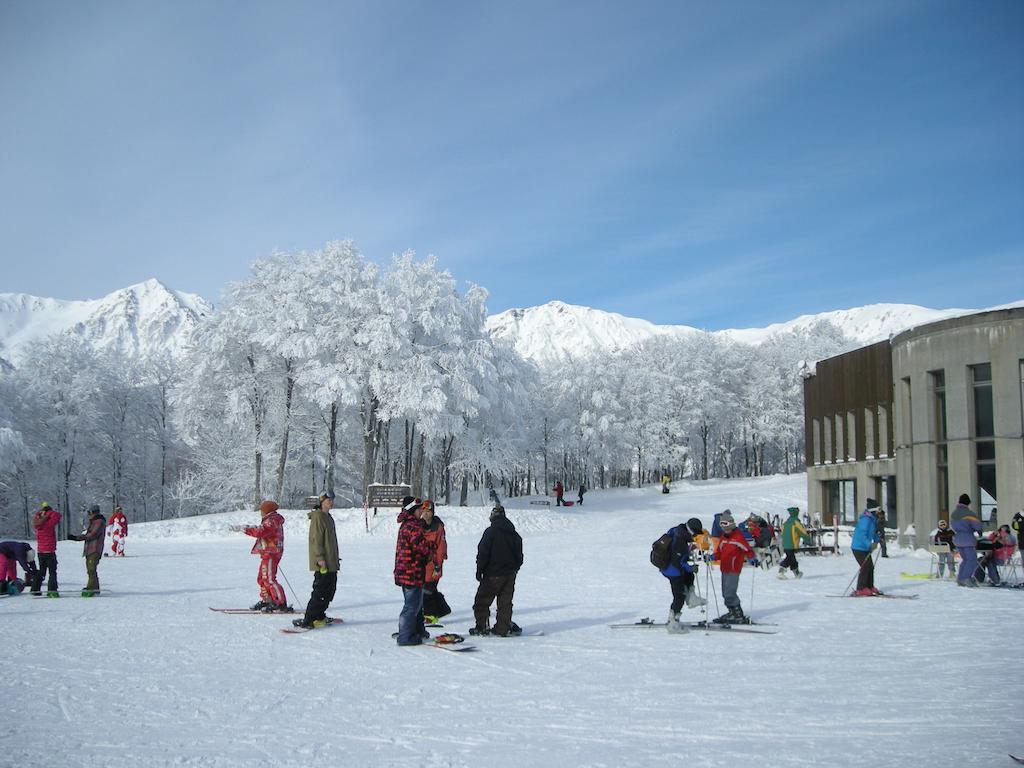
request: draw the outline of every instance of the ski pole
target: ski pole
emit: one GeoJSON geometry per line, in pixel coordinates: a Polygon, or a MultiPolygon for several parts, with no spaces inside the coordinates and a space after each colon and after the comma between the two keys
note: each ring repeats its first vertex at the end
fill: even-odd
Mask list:
{"type": "Polygon", "coordinates": [[[753,611],[754,599],[754,585],[756,574],[756,568],[751,570],[751,587],[750,606],[749,610],[752,614],[753,611]]]}
{"type": "Polygon", "coordinates": [[[286,576],[283,570],[279,566],[278,571],[282,577],[285,581],[290,591],[292,592],[296,605],[300,603],[299,599],[286,576]]]}

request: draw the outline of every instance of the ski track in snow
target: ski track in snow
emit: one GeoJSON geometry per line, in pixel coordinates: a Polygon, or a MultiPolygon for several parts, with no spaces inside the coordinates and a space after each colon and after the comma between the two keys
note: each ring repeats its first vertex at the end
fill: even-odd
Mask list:
{"type": "MultiPolygon", "coordinates": [[[[10,717],[0,731],[1,763],[14,766],[310,766],[638,766],[676,762],[690,766],[963,766],[1002,765],[1024,748],[1024,689],[1018,663],[1023,591],[957,588],[954,584],[900,579],[900,571],[926,572],[929,556],[897,549],[877,567],[876,582],[886,592],[921,595],[917,601],[828,599],[846,586],[856,567],[852,557],[801,557],[804,580],[778,581],[771,572],[744,570],[739,593],[748,614],[780,625],[772,636],[613,630],[606,625],[649,616],[663,622],[669,601],[668,583],[647,562],[651,541],[674,523],[730,508],[739,516],[805,504],[805,476],[677,484],[666,497],[656,487],[588,493],[585,507],[560,510],[507,499],[509,515],[524,536],[525,564],[516,586],[515,619],[545,636],[481,642],[473,655],[398,648],[392,640],[402,599],[391,578],[395,529],[392,510],[382,510],[367,535],[361,510],[336,510],[343,563],[332,614],[345,618],[343,627],[296,637],[279,633],[289,617],[215,614],[207,606],[244,606],[256,600],[256,557],[248,554],[252,539],[225,529],[256,517],[246,512],[133,526],[127,543],[131,558],[102,560],[99,575],[106,595],[98,599],[33,600],[25,596],[0,601],[7,628],[0,678],[10,717]]],[[[454,610],[443,631],[466,632],[471,625],[475,545],[488,517],[486,508],[438,508],[448,528],[450,558],[441,586],[454,610]]],[[[283,572],[304,606],[312,579],[306,569],[305,512],[289,512],[283,572]]],[[[59,573],[63,589],[73,595],[85,582],[80,543],[61,542],[59,573]]],[[[711,616],[720,587],[715,569],[711,616]]]]}

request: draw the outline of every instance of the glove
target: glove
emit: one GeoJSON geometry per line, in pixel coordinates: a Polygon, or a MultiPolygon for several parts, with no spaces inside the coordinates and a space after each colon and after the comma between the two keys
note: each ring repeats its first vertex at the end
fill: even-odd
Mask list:
{"type": "Polygon", "coordinates": [[[328,573],[328,568],[327,570],[326,566],[321,566],[318,570],[320,574],[324,575],[328,573]]]}
{"type": "Polygon", "coordinates": [[[753,567],[759,567],[760,563],[759,559],[755,557],[750,559],[749,562],[753,567]]]}

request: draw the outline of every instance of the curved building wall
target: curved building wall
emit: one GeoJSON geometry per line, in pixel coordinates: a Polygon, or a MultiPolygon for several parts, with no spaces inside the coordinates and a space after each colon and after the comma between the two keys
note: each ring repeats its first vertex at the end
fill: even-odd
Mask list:
{"type": "Polygon", "coordinates": [[[971,495],[972,509],[989,515],[996,509],[994,522],[1006,523],[1024,503],[1024,307],[980,313],[938,322],[900,333],[891,340],[894,393],[894,433],[897,487],[903,521],[913,520],[919,535],[926,534],[954,507],[961,492],[971,495]]]}

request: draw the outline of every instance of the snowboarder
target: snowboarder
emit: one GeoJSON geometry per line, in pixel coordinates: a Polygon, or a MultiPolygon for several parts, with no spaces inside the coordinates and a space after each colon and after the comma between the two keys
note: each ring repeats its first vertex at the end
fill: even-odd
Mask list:
{"type": "Polygon", "coordinates": [[[788,518],[782,527],[782,546],[785,554],[779,569],[778,578],[787,579],[787,569],[791,570],[796,578],[801,578],[802,574],[797,561],[796,552],[801,540],[811,545],[812,541],[807,531],[799,519],[799,508],[795,506],[787,508],[788,518]]]}
{"type": "Polygon", "coordinates": [[[111,543],[111,556],[124,556],[124,539],[126,538],[128,530],[128,522],[121,506],[116,506],[113,511],[108,523],[110,529],[111,543]]]}
{"type": "Polygon", "coordinates": [[[40,596],[43,578],[47,577],[47,597],[59,598],[58,587],[56,545],[56,531],[61,519],[61,514],[50,506],[47,502],[43,502],[37,512],[33,515],[32,526],[36,533],[36,548],[38,563],[38,568],[35,579],[31,587],[31,595],[40,596]]]}
{"type": "Polygon", "coordinates": [[[443,570],[443,564],[447,557],[447,548],[444,523],[435,513],[433,500],[426,499],[421,503],[422,517],[425,529],[424,535],[430,545],[432,553],[431,559],[427,562],[424,583],[423,609],[425,620],[434,625],[439,619],[451,613],[451,609],[438,587],[443,570]]]}
{"type": "Polygon", "coordinates": [[[553,490],[556,496],[556,506],[562,506],[564,502],[564,488],[563,484],[561,480],[557,480],[554,485],[553,490]]]}
{"type": "Polygon", "coordinates": [[[2,541],[0,545],[0,594],[19,594],[26,584],[30,585],[34,582],[36,573],[35,553],[30,544],[19,541],[2,541]],[[26,578],[20,582],[17,577],[17,567],[20,563],[26,578]]]}
{"type": "Polygon", "coordinates": [[[850,547],[859,566],[857,577],[857,586],[853,596],[861,597],[878,595],[883,594],[874,587],[873,577],[874,573],[874,563],[871,554],[878,545],[882,534],[877,518],[880,507],[876,500],[869,498],[865,509],[861,514],[854,531],[850,547]]]}
{"type": "Polygon", "coordinates": [[[294,609],[287,605],[287,596],[275,577],[284,551],[284,519],[278,512],[279,506],[275,501],[266,500],[261,503],[259,510],[262,518],[259,526],[233,526],[234,530],[242,532],[256,539],[250,553],[260,555],[260,562],[257,579],[260,591],[260,600],[252,606],[252,610],[291,613],[294,609]]]}
{"type": "Polygon", "coordinates": [[[961,561],[957,575],[957,582],[960,587],[978,587],[977,583],[974,577],[977,567],[977,551],[976,546],[977,538],[982,530],[981,522],[969,507],[971,501],[969,495],[965,493],[959,497],[957,506],[951,514],[951,524],[954,534],[953,542],[961,556],[961,561]]]}
{"type": "Polygon", "coordinates": [[[90,507],[87,530],[79,534],[69,534],[68,539],[83,542],[83,556],[86,562],[87,576],[87,584],[81,593],[81,597],[92,597],[100,594],[100,586],[98,576],[98,564],[101,559],[105,543],[106,518],[102,515],[99,505],[95,504],[90,507]]]}
{"type": "Polygon", "coordinates": [[[513,599],[517,574],[524,562],[522,540],[511,521],[507,519],[504,508],[496,503],[490,514],[490,525],[483,533],[478,546],[476,562],[476,578],[479,583],[473,606],[475,625],[469,632],[474,635],[492,634],[503,637],[522,634],[521,628],[512,621],[513,599]],[[497,598],[497,604],[494,627],[490,627],[490,607],[497,598]]]}
{"type": "Polygon", "coordinates": [[[942,579],[945,572],[948,568],[949,578],[955,578],[955,561],[953,541],[954,535],[946,520],[939,519],[936,531],[932,535],[932,543],[939,546],[944,545],[948,546],[948,551],[938,553],[937,578],[942,579]]]}
{"type": "Polygon", "coordinates": [[[294,626],[306,629],[325,626],[328,622],[325,611],[336,594],[338,572],[340,568],[339,551],[334,520],[330,513],[335,497],[334,492],[328,491],[320,495],[318,505],[308,513],[309,523],[308,543],[309,561],[309,568],[314,574],[312,592],[303,617],[292,621],[294,626]]]}
{"type": "Polygon", "coordinates": [[[414,499],[403,507],[397,518],[400,527],[397,536],[395,552],[394,581],[403,591],[403,604],[398,624],[397,644],[401,646],[418,645],[430,637],[425,627],[423,606],[424,588],[427,567],[433,556],[431,543],[426,536],[426,527],[423,517],[423,505],[418,505],[414,499]]]}
{"type": "Polygon", "coordinates": [[[660,573],[669,580],[672,598],[666,626],[669,632],[682,633],[687,631],[680,623],[680,614],[684,604],[690,607],[699,607],[707,602],[699,596],[695,584],[695,575],[698,569],[697,563],[692,562],[691,553],[694,547],[694,536],[699,535],[703,532],[703,525],[698,518],[691,518],[686,522],[669,529],[666,534],[671,536],[671,553],[669,563],[660,573]]]}
{"type": "Polygon", "coordinates": [[[756,563],[755,552],[737,527],[730,511],[726,510],[720,517],[719,522],[722,534],[717,545],[716,556],[720,564],[722,593],[725,605],[728,609],[728,613],[715,620],[716,623],[749,623],[749,619],[744,615],[738,595],[738,588],[741,570],[745,561],[751,559],[756,563]]]}

